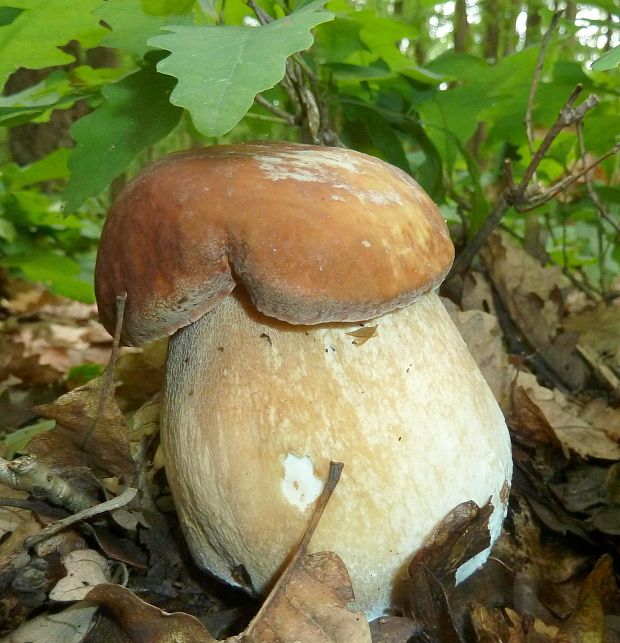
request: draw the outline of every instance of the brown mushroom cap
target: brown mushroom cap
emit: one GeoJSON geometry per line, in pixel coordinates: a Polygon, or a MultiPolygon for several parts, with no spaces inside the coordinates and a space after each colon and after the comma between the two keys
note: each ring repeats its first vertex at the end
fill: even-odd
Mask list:
{"type": "Polygon", "coordinates": [[[258,310],[268,316],[296,324],[315,324],[331,321],[360,321],[406,305],[441,283],[453,260],[454,250],[439,210],[417,183],[402,171],[375,158],[351,150],[276,142],[213,147],[170,155],[152,164],[127,186],[114,203],[103,230],[97,261],[95,283],[101,321],[110,332],[115,324],[115,296],[127,291],[123,341],[136,346],[172,333],[204,315],[239,284],[245,288],[258,310]]]}

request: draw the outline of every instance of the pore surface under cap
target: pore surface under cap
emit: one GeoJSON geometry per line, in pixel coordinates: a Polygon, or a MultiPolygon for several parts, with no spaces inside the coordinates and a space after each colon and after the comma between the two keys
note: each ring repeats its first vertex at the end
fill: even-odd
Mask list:
{"type": "Polygon", "coordinates": [[[123,342],[137,345],[174,332],[205,314],[241,283],[258,309],[266,315],[297,324],[363,320],[403,306],[440,284],[452,262],[454,250],[443,219],[434,203],[409,175],[375,158],[349,150],[284,143],[267,142],[209,148],[170,155],[151,165],[125,188],[112,207],[101,238],[96,271],[96,291],[101,319],[108,330],[114,330],[116,296],[127,291],[123,342]]]}

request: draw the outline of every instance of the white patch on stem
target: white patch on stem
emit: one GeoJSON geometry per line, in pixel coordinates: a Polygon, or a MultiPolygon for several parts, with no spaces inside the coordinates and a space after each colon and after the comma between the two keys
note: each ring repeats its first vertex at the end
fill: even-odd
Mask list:
{"type": "Polygon", "coordinates": [[[311,459],[307,456],[300,457],[289,453],[284,461],[284,478],[281,484],[282,493],[289,503],[299,508],[302,512],[317,499],[322,490],[323,482],[315,476],[313,465],[311,459]]]}

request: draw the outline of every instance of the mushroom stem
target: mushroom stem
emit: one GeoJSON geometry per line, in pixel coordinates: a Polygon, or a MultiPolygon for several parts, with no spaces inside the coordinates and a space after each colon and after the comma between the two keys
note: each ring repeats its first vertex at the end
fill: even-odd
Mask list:
{"type": "MultiPolygon", "coordinates": [[[[374,618],[400,598],[410,558],[441,519],[456,505],[469,499],[483,505],[491,495],[495,510],[489,524],[493,541],[499,535],[505,508],[499,495],[512,473],[510,442],[504,419],[489,389],[436,293],[428,293],[414,304],[372,320],[378,331],[360,346],[351,334],[360,324],[336,323],[297,327],[263,316],[237,291],[196,322],[176,332],[171,341],[167,368],[162,439],[170,484],[192,554],[199,564],[234,585],[233,571],[242,563],[258,591],[266,591],[304,532],[332,460],[345,462],[342,478],[311,541],[309,551],[333,550],[346,562],[356,597],[355,606],[374,618]]],[[[484,562],[479,556],[469,572],[484,562]]]]}

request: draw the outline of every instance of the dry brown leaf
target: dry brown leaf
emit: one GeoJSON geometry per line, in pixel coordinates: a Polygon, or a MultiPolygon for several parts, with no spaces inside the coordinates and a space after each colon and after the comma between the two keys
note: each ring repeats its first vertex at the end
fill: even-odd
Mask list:
{"type": "Polygon", "coordinates": [[[479,310],[460,311],[455,305],[446,300],[442,300],[452,319],[462,336],[501,408],[505,410],[509,408],[511,386],[515,376],[515,368],[510,365],[507,352],[504,347],[498,321],[495,316],[479,310]]]}
{"type": "Polygon", "coordinates": [[[243,634],[234,640],[240,643],[295,643],[299,641],[311,641],[315,643],[371,643],[371,637],[368,623],[363,613],[349,611],[346,606],[354,597],[348,573],[342,560],[334,552],[323,552],[307,555],[308,544],[333,491],[339,479],[344,464],[331,462],[328,479],[322,492],[315,504],[315,508],[303,538],[261,609],[243,634]]]}
{"type": "Polygon", "coordinates": [[[482,605],[476,605],[472,611],[472,622],[476,635],[476,640],[480,643],[556,643],[558,630],[556,627],[546,624],[540,620],[529,616],[525,617],[508,608],[502,609],[492,609],[482,605]]]}
{"type": "Polygon", "coordinates": [[[488,527],[488,520],[494,509],[490,501],[481,508],[473,501],[461,503],[446,516],[426,541],[422,548],[415,554],[408,568],[409,607],[413,618],[424,626],[425,634],[435,640],[450,643],[457,643],[463,639],[456,627],[446,591],[453,591],[455,583],[454,576],[457,569],[465,562],[490,546],[490,535],[488,527]]]}
{"type": "Polygon", "coordinates": [[[37,455],[41,461],[59,467],[87,466],[102,475],[115,475],[133,477],[135,470],[135,464],[130,452],[129,429],[115,401],[113,387],[108,388],[105,384],[107,375],[105,374],[62,396],[53,403],[37,407],[37,412],[46,417],[57,421],[57,426],[52,430],[33,439],[29,447],[30,452],[37,455]]]}
{"type": "Polygon", "coordinates": [[[26,622],[2,640],[5,643],[34,643],[38,642],[53,643],[82,643],[90,628],[97,608],[85,602],[81,602],[62,611],[51,614],[42,614],[26,622]]]}
{"type": "Polygon", "coordinates": [[[595,428],[603,432],[611,439],[620,443],[620,408],[615,408],[608,405],[604,399],[596,398],[587,403],[579,412],[579,417],[590,424],[595,428]]]}
{"type": "Polygon", "coordinates": [[[488,280],[479,272],[471,270],[465,274],[463,281],[463,288],[460,301],[463,311],[475,310],[490,313],[493,317],[497,317],[492,287],[488,280]]]}
{"type": "Polygon", "coordinates": [[[90,549],[79,549],[70,552],[62,558],[62,562],[66,570],[66,575],[58,581],[49,594],[50,599],[61,602],[70,602],[84,599],[89,592],[94,586],[110,582],[108,561],[97,551],[90,549]]]}
{"type": "Polygon", "coordinates": [[[378,334],[378,325],[372,326],[365,326],[361,328],[354,331],[348,332],[346,334],[355,338],[352,343],[357,346],[361,346],[365,344],[368,340],[374,337],[378,334]]]}
{"type": "Polygon", "coordinates": [[[565,329],[579,333],[579,342],[590,346],[598,354],[602,356],[613,368],[620,369],[620,306],[599,303],[595,308],[591,308],[569,317],[564,322],[565,329]]]}
{"type": "Polygon", "coordinates": [[[239,643],[293,643],[297,641],[311,641],[315,643],[371,643],[370,630],[364,614],[347,610],[346,606],[354,597],[348,573],[342,560],[333,552],[320,552],[299,559],[286,582],[267,599],[267,605],[238,639],[239,643]]]}
{"type": "Polygon", "coordinates": [[[409,641],[413,636],[422,632],[422,627],[415,620],[405,617],[388,616],[375,619],[370,624],[372,643],[401,643],[409,641]]]}
{"type": "Polygon", "coordinates": [[[168,613],[144,602],[129,590],[119,585],[109,584],[100,584],[88,592],[87,600],[103,607],[112,614],[116,622],[131,643],[143,643],[147,641],[151,643],[215,643],[215,639],[211,636],[199,620],[192,616],[184,613],[168,613]]]}
{"type": "Polygon", "coordinates": [[[423,625],[425,635],[433,641],[440,641],[444,643],[462,643],[462,638],[456,628],[445,589],[438,577],[423,563],[412,562],[409,568],[409,600],[411,613],[414,619],[423,625]]]}
{"type": "Polygon", "coordinates": [[[440,523],[419,551],[414,555],[408,572],[413,578],[416,565],[424,565],[441,581],[450,578],[462,564],[490,546],[490,535],[488,527],[488,521],[494,509],[490,499],[483,507],[479,507],[474,501],[463,502],[453,509],[440,523]]]}
{"type": "Polygon", "coordinates": [[[569,401],[567,397],[557,389],[551,390],[538,385],[534,377],[523,373],[518,380],[527,394],[531,402],[537,406],[549,423],[562,445],[581,456],[609,460],[620,460],[620,444],[609,437],[604,429],[598,428],[580,417],[580,407],[569,401]]]}
{"type": "Polygon", "coordinates": [[[524,250],[504,235],[498,233],[491,236],[481,254],[487,266],[490,277],[512,320],[531,346],[542,356],[559,378],[574,390],[582,388],[588,374],[586,368],[574,349],[577,337],[561,334],[561,318],[563,310],[563,290],[568,288],[569,283],[557,266],[544,267],[524,250]]]}
{"type": "Polygon", "coordinates": [[[562,445],[541,409],[533,402],[525,389],[518,385],[513,388],[511,413],[507,419],[508,424],[513,433],[520,441],[529,445],[546,444],[562,449],[562,445]]]}
{"type": "Polygon", "coordinates": [[[607,553],[598,562],[582,586],[576,610],[566,622],[561,626],[557,643],[572,643],[576,641],[593,642],[604,641],[606,629],[605,622],[607,607],[618,595],[618,588],[614,574],[612,557],[607,553]]]}

